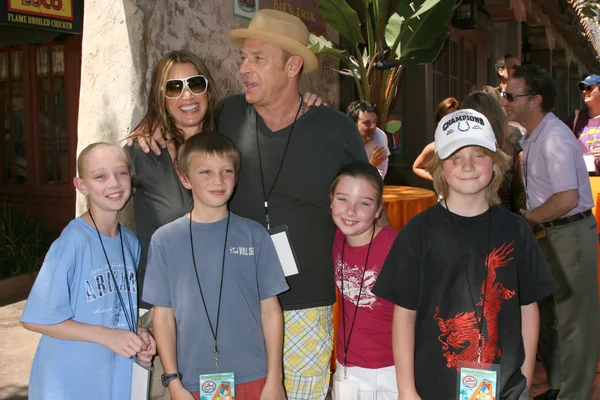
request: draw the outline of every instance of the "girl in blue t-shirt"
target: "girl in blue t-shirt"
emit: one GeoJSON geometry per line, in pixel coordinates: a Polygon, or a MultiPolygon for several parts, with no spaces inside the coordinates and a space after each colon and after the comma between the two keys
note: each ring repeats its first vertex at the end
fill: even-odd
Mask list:
{"type": "Polygon", "coordinates": [[[137,357],[138,363],[148,367],[156,350],[155,342],[147,330],[137,326],[137,289],[136,270],[141,248],[135,235],[118,223],[118,217],[131,195],[131,164],[127,153],[118,146],[105,143],[95,143],[85,148],[80,154],[77,167],[79,176],[74,178],[74,184],[78,191],[87,197],[89,210],[80,217],[70,222],[50,248],[27,301],[21,320],[25,328],[42,334],[32,366],[29,388],[29,399],[124,399],[130,396],[133,357],[137,357]]]}

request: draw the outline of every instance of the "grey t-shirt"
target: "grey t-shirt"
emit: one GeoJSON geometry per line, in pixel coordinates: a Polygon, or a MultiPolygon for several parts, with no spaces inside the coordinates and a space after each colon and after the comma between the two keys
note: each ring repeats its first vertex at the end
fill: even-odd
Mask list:
{"type": "MultiPolygon", "coordinates": [[[[168,151],[164,149],[159,157],[152,152],[144,153],[136,140],[131,147],[125,147],[131,156],[134,173],[133,184],[135,191],[133,196],[134,204],[134,213],[137,235],[143,248],[138,268],[138,294],[143,293],[143,285],[146,268],[148,250],[151,238],[155,231],[162,226],[179,218],[191,210],[193,204],[191,192],[182,185],[177,175],[168,151]]],[[[140,307],[149,309],[152,305],[139,301],[140,307]]]]}
{"type": "MultiPolygon", "coordinates": [[[[355,123],[345,115],[329,107],[312,107],[296,121],[280,175],[269,199],[271,227],[286,224],[303,274],[287,277],[291,290],[279,297],[284,310],[304,309],[333,304],[335,300],[333,273],[332,248],[335,230],[330,211],[329,187],[342,166],[356,160],[368,162],[365,150],[355,123]]],[[[290,132],[291,126],[273,133],[258,116],[258,129],[254,107],[246,102],[244,94],[228,96],[224,101],[219,123],[219,131],[233,140],[242,155],[242,163],[236,190],[230,204],[231,210],[241,216],[255,220],[266,226],[263,191],[257,145],[257,135],[259,140],[266,192],[273,186],[290,132]]]]}
{"type": "MultiPolygon", "coordinates": [[[[263,378],[267,375],[267,356],[261,322],[261,300],[275,296],[288,289],[273,243],[265,229],[257,223],[231,213],[226,249],[225,266],[218,335],[220,373],[234,371],[236,383],[240,384],[263,378]]],[[[151,240],[143,296],[143,300],[156,306],[172,308],[176,319],[178,367],[183,376],[183,386],[190,391],[199,391],[199,373],[216,373],[213,337],[202,301],[192,259],[190,239],[190,219],[184,216],[158,229],[151,240]]],[[[202,290],[213,328],[216,324],[224,242],[227,218],[214,223],[192,223],[192,232],[196,264],[202,290]]]]}

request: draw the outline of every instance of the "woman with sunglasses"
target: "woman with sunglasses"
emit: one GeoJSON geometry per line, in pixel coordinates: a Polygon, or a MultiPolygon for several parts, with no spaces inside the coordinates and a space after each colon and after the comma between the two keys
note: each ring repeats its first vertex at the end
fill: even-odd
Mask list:
{"type": "MultiPolygon", "coordinates": [[[[147,111],[143,119],[130,136],[134,140],[132,146],[126,146],[132,158],[134,175],[134,212],[137,234],[142,246],[142,253],[138,269],[138,286],[141,327],[151,327],[151,313],[145,313],[152,307],[141,299],[149,245],[152,234],[160,227],[182,216],[192,208],[192,198],[190,192],[183,186],[178,178],[174,165],[178,149],[188,138],[203,131],[216,131],[220,104],[221,96],[206,66],[196,55],[184,50],[167,52],[155,65],[152,72],[150,91],[148,97],[147,111]],[[144,152],[138,140],[151,133],[161,133],[168,145],[158,155],[153,152],[144,152]]],[[[154,364],[151,392],[152,398],[168,398],[168,390],[161,385],[162,366],[157,358],[154,364]]]]}
{"type": "MultiPolygon", "coordinates": [[[[193,53],[183,50],[167,52],[153,67],[146,114],[142,120],[129,137],[127,149],[132,157],[134,176],[134,215],[138,237],[143,247],[138,269],[138,286],[141,326],[151,327],[152,313],[146,313],[152,306],[141,300],[149,246],[152,235],[160,227],[184,215],[193,207],[191,193],[181,184],[174,166],[178,150],[185,140],[198,133],[212,131],[217,132],[218,117],[221,106],[221,95],[205,64],[193,53]]],[[[157,356],[154,362],[154,369],[152,377],[151,398],[169,399],[168,390],[161,385],[162,366],[157,356]]],[[[323,100],[316,95],[307,93],[304,97],[304,101],[307,106],[319,106],[323,100]]]]}

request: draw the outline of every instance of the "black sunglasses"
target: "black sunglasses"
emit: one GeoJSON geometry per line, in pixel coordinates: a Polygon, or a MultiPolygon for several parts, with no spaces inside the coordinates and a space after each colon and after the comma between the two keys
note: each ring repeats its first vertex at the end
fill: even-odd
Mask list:
{"type": "Polygon", "coordinates": [[[582,82],[579,82],[577,86],[581,92],[588,91],[592,91],[596,85],[588,85],[582,82]]]}
{"type": "Polygon", "coordinates": [[[365,101],[361,101],[359,104],[359,106],[361,109],[370,108],[376,108],[376,104],[371,102],[365,101]]]}
{"type": "Polygon", "coordinates": [[[515,94],[508,92],[503,92],[502,91],[501,96],[507,100],[507,101],[512,103],[517,97],[521,97],[530,96],[529,94],[515,94]]]}
{"type": "Polygon", "coordinates": [[[207,91],[208,84],[208,80],[202,75],[197,75],[186,78],[180,79],[171,79],[167,80],[166,84],[165,93],[165,97],[171,99],[175,99],[180,97],[183,93],[186,86],[192,94],[197,95],[201,95],[207,91]]]}

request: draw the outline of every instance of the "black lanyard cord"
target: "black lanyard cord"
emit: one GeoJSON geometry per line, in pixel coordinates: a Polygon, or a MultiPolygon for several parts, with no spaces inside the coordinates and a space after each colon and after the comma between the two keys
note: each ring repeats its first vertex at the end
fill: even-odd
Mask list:
{"type": "MultiPolygon", "coordinates": [[[[490,255],[491,237],[491,232],[492,220],[491,207],[489,207],[487,212],[488,214],[488,233],[487,252],[485,260],[486,266],[486,270],[483,284],[484,288],[483,291],[482,310],[480,318],[477,312],[477,303],[475,302],[471,286],[471,280],[469,276],[468,266],[466,262],[464,263],[468,289],[470,298],[476,318],[479,332],[477,356],[478,355],[477,363],[481,363],[481,355],[483,351],[483,322],[485,318],[485,308],[487,293],[488,268],[487,263],[490,255]]],[[[462,260],[465,260],[465,254],[462,241],[456,228],[454,219],[447,203],[447,199],[444,199],[444,202],[451,219],[459,246],[462,260]]]]}
{"type": "Polygon", "coordinates": [[[268,200],[279,178],[289,146],[295,124],[302,109],[304,104],[302,95],[300,95],[300,103],[290,130],[286,143],[280,164],[279,165],[277,173],[270,189],[267,194],[264,178],[263,166],[262,162],[259,139],[258,124],[258,114],[255,110],[255,123],[256,139],[258,154],[259,164],[263,194],[267,229],[270,230],[270,220],[268,208],[268,200]]]}
{"type": "Polygon", "coordinates": [[[227,243],[228,233],[230,218],[230,214],[228,211],[223,249],[220,284],[216,321],[214,328],[211,321],[202,288],[200,282],[198,271],[195,258],[194,246],[192,232],[192,223],[193,207],[189,217],[190,220],[189,227],[191,250],[192,260],[199,290],[206,315],[214,341],[214,355],[217,370],[218,366],[219,353],[217,340],[219,327],[220,313],[224,275],[225,262],[227,243]]]}
{"type": "Polygon", "coordinates": [[[98,228],[90,209],[88,212],[96,230],[111,276],[125,317],[129,330],[137,334],[137,325],[134,320],[135,320],[131,295],[131,291],[126,265],[122,233],[120,223],[118,226],[118,231],[120,239],[124,273],[123,278],[125,282],[127,291],[129,306],[129,311],[126,310],[125,304],[118,284],[116,279],[104,245],[98,228]]]}
{"type": "Polygon", "coordinates": [[[342,275],[341,290],[342,300],[341,304],[342,308],[343,342],[344,354],[344,359],[343,363],[345,376],[346,374],[347,356],[351,338],[355,324],[356,319],[359,306],[363,289],[366,271],[368,267],[368,261],[372,244],[376,229],[375,225],[373,225],[373,229],[368,248],[365,263],[363,270],[359,291],[349,333],[346,341],[346,333],[344,297],[344,277],[345,273],[344,252],[346,241],[346,237],[344,236],[341,255],[342,269],[342,275]]]}

